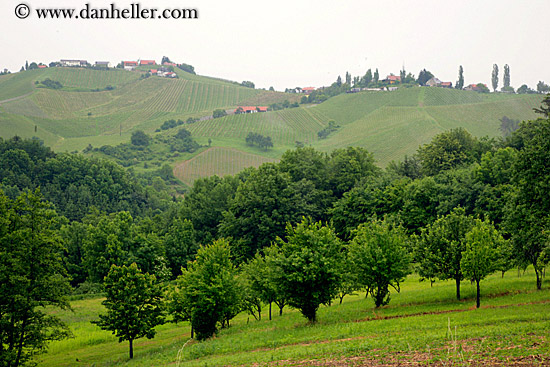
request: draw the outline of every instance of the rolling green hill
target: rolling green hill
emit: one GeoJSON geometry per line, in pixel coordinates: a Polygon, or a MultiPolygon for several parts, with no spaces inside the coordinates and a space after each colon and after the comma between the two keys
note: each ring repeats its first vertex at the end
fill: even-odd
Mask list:
{"type": "MultiPolygon", "coordinates": [[[[463,127],[476,136],[500,136],[500,119],[504,116],[514,119],[524,120],[537,118],[532,109],[540,105],[542,95],[482,94],[452,89],[418,87],[400,89],[393,92],[361,92],[336,96],[319,105],[309,105],[272,112],[228,116],[216,119],[205,119],[185,126],[202,145],[211,139],[213,147],[220,148],[192,161],[192,176],[187,177],[181,169],[174,172],[186,183],[191,183],[194,178],[214,174],[226,174],[235,173],[248,165],[276,159],[300,142],[326,152],[348,146],[362,146],[374,153],[375,158],[381,166],[415,152],[417,148],[439,133],[452,128],[463,127]],[[272,137],[274,148],[267,151],[245,145],[245,137],[250,131],[272,137]],[[321,141],[316,134],[332,120],[341,127],[321,141]],[[213,152],[223,152],[228,156],[213,166],[213,152]]],[[[150,134],[173,135],[178,128],[155,132],[165,120],[211,116],[213,109],[232,109],[239,105],[267,105],[287,99],[292,102],[299,100],[299,95],[251,89],[224,80],[190,74],[177,69],[178,79],[154,77],[144,78],[144,72],[113,69],[108,71],[76,68],[49,68],[0,76],[0,137],[7,138],[16,134],[23,137],[37,136],[56,151],[79,151],[91,144],[95,147],[128,142],[133,131],[141,129],[150,134]],[[64,87],[57,90],[42,88],[36,83],[48,78],[61,83],[64,87]]],[[[194,157],[182,156],[180,161],[170,161],[173,166],[184,167],[184,160],[194,157]]]]}

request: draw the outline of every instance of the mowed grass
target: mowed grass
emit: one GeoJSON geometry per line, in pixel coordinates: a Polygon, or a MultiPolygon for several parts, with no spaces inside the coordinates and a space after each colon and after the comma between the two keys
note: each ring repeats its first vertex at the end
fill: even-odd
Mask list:
{"type": "Polygon", "coordinates": [[[545,283],[542,291],[536,291],[534,274],[531,270],[519,277],[517,270],[511,270],[502,279],[500,274],[494,274],[482,282],[482,309],[475,309],[475,286],[466,281],[461,283],[463,300],[456,301],[454,281],[437,282],[431,286],[429,282],[419,282],[418,276],[412,275],[403,283],[399,294],[392,292],[391,304],[376,310],[370,297],[366,299],[364,293],[346,297],[341,305],[336,301],[330,306],[320,306],[317,325],[309,325],[299,312],[286,307],[281,317],[274,306],[272,321],[267,320],[267,306],[260,322],[242,313],[233,320],[230,328],[222,330],[217,337],[200,343],[189,340],[189,326],[169,324],[159,327],[157,336],[151,340],[141,339],[136,343],[134,360],[127,359],[127,342],[119,343],[113,336],[89,323],[102,310],[101,299],[73,301],[74,312],[58,312],[59,316],[69,323],[75,335],[74,339],[51,343],[48,354],[40,357],[40,366],[112,366],[116,365],[133,366],[200,366],[274,364],[278,361],[339,360],[351,357],[373,359],[396,357],[413,359],[421,355],[431,361],[468,360],[475,360],[524,356],[537,356],[548,362],[550,358],[550,290],[545,283]]]}
{"type": "Polygon", "coordinates": [[[268,162],[275,162],[275,159],[269,158],[232,148],[218,147],[212,147],[188,160],[175,166],[174,171],[174,176],[190,187],[193,186],[194,181],[200,178],[216,175],[220,176],[233,175],[249,167],[258,167],[262,164],[268,162]]]}

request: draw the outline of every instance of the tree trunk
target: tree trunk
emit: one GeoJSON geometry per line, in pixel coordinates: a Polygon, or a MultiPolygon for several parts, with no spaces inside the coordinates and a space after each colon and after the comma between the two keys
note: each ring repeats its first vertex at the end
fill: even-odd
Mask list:
{"type": "Polygon", "coordinates": [[[457,300],[460,300],[460,278],[456,278],[455,280],[456,284],[456,294],[457,300]]]}
{"type": "Polygon", "coordinates": [[[541,290],[542,288],[542,280],[541,275],[539,269],[538,271],[536,266],[535,269],[536,275],[537,289],[537,290],[541,290]]]}
{"type": "Polygon", "coordinates": [[[269,302],[269,319],[271,322],[272,318],[272,302],[269,302]]]}
{"type": "Polygon", "coordinates": [[[133,339],[129,339],[129,358],[132,359],[133,359],[133,339]]]}
{"type": "Polygon", "coordinates": [[[194,337],[194,329],[192,324],[191,326],[191,335],[190,336],[192,340],[194,337]]]}
{"type": "Polygon", "coordinates": [[[257,321],[261,321],[261,305],[259,305],[257,306],[258,312],[258,316],[259,320],[257,321]]]}
{"type": "Polygon", "coordinates": [[[477,291],[476,304],[476,308],[479,308],[480,306],[480,280],[477,280],[476,278],[477,291]]]}

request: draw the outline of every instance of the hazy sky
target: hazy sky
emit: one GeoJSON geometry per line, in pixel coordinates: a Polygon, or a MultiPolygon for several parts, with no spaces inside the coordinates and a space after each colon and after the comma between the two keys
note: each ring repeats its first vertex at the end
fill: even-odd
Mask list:
{"type": "Polygon", "coordinates": [[[26,60],[46,63],[64,58],[86,59],[90,62],[106,60],[116,64],[121,60],[154,59],[159,61],[164,54],[175,61],[193,65],[199,74],[240,81],[251,80],[259,87],[273,86],[280,91],[287,87],[328,85],[348,70],[353,76],[364,74],[368,68],[379,68],[381,78],[392,72],[398,74],[402,66],[417,76],[421,68],[426,68],[442,80],[456,82],[458,66],[463,65],[466,84],[483,82],[489,85],[493,63],[499,64],[501,86],[503,65],[509,64],[511,71],[511,84],[517,88],[524,82],[534,89],[540,79],[550,84],[550,21],[550,0],[380,0],[276,0],[143,0],[138,3],[144,8],[196,8],[199,12],[199,20],[81,20],[43,20],[32,14],[23,21],[14,15],[14,8],[23,1],[33,9],[43,7],[73,7],[79,9],[89,2],[92,7],[107,7],[114,2],[118,8],[128,7],[133,1],[85,0],[0,0],[0,69],[19,70],[26,60]]]}

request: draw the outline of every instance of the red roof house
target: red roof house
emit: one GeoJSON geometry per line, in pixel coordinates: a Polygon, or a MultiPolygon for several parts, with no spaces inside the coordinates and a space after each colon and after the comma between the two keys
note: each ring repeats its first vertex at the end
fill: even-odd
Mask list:
{"type": "Polygon", "coordinates": [[[236,114],[245,113],[267,112],[268,111],[268,107],[266,106],[239,106],[238,108],[234,110],[235,115],[236,114]]]}
{"type": "Polygon", "coordinates": [[[138,62],[136,61],[123,61],[123,66],[137,66],[138,64],[138,62]]]}
{"type": "Polygon", "coordinates": [[[305,87],[301,89],[302,91],[302,93],[309,94],[313,92],[317,88],[311,87],[305,87]]]}
{"type": "Polygon", "coordinates": [[[394,84],[401,81],[401,77],[400,76],[392,75],[388,75],[386,79],[390,84],[394,84]]]}
{"type": "Polygon", "coordinates": [[[140,65],[156,65],[156,62],[153,60],[141,60],[140,63],[140,65]]]}
{"type": "Polygon", "coordinates": [[[37,66],[39,67],[38,68],[40,69],[47,68],[47,66],[42,64],[41,64],[37,66]]]}

